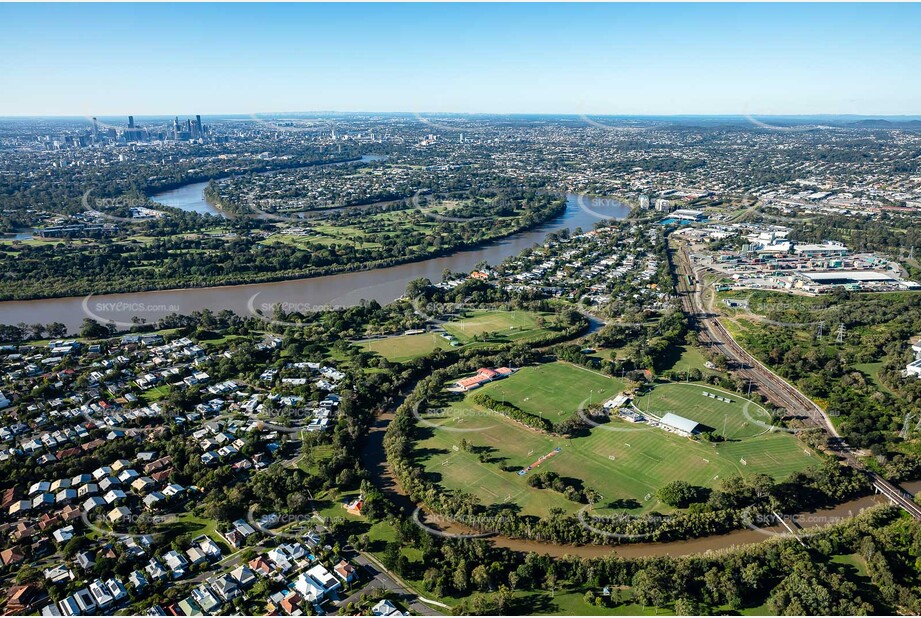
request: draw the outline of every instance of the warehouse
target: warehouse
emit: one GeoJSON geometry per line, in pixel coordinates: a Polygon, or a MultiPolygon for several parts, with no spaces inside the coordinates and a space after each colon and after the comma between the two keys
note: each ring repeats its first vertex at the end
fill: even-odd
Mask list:
{"type": "Polygon", "coordinates": [[[889,274],[873,271],[835,271],[831,272],[804,272],[800,274],[805,277],[818,284],[835,285],[840,285],[862,283],[888,283],[895,284],[899,281],[889,274]]]}

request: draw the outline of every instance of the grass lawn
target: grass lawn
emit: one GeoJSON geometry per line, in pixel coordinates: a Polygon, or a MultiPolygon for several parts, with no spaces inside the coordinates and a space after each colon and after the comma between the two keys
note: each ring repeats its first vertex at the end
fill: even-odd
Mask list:
{"type": "Polygon", "coordinates": [[[563,362],[556,362],[541,365],[524,367],[508,378],[488,384],[477,391],[485,393],[497,400],[508,402],[529,413],[557,422],[570,417],[582,407],[600,403],[612,398],[625,389],[626,384],[622,381],[579,366],[563,362]]]}
{"type": "Polygon", "coordinates": [[[694,346],[679,346],[674,349],[679,354],[675,354],[673,362],[662,369],[662,371],[666,371],[685,372],[690,370],[697,369],[704,375],[716,375],[720,372],[709,369],[705,366],[706,360],[700,350],[700,349],[694,346]]]}
{"type": "MultiPolygon", "coordinates": [[[[632,589],[628,588],[613,591],[614,599],[608,602],[614,606],[608,607],[587,604],[584,599],[585,592],[590,589],[601,597],[602,589],[586,587],[587,588],[567,588],[553,592],[545,591],[523,591],[515,594],[513,602],[521,604],[521,609],[535,615],[544,615],[548,614],[589,616],[593,615],[670,616],[674,615],[673,604],[658,608],[650,606],[644,607],[638,603],[634,602],[632,589]]],[[[766,615],[766,604],[732,611],[725,607],[713,608],[716,614],[766,615]]]]}
{"type": "Polygon", "coordinates": [[[511,311],[497,310],[475,310],[466,313],[463,317],[443,325],[445,330],[463,343],[471,341],[473,337],[486,335],[491,341],[501,341],[508,342],[525,340],[550,331],[538,322],[547,318],[536,313],[518,310],[511,311]]]}
{"type": "Polygon", "coordinates": [[[319,473],[319,464],[324,461],[332,458],[334,451],[334,446],[331,444],[318,445],[310,446],[307,453],[303,455],[297,462],[297,466],[306,472],[315,475],[319,473]]]}
{"type": "Polygon", "coordinates": [[[879,374],[885,362],[880,361],[878,362],[856,364],[852,365],[852,368],[866,375],[869,380],[877,389],[888,393],[894,395],[891,389],[884,385],[879,378],[879,374]]]}
{"type": "Polygon", "coordinates": [[[437,333],[426,333],[422,334],[407,335],[364,341],[356,344],[364,350],[372,352],[384,357],[389,361],[401,362],[427,355],[437,349],[451,349],[449,342],[437,333]]]}
{"type": "Polygon", "coordinates": [[[659,417],[669,412],[694,420],[730,440],[749,438],[766,432],[772,423],[769,413],[761,406],[736,394],[716,387],[694,383],[669,383],[657,385],[647,393],[637,398],[635,406],[644,412],[649,412],[659,417]],[[705,391],[731,400],[730,404],[702,395],[705,391]]]}
{"type": "Polygon", "coordinates": [[[845,565],[852,574],[860,578],[864,578],[868,577],[866,560],[861,555],[854,553],[856,554],[837,555],[832,557],[831,562],[837,564],[845,565]]]}
{"type": "Polygon", "coordinates": [[[202,344],[208,346],[221,346],[229,342],[244,339],[249,339],[249,335],[227,335],[218,337],[210,339],[204,339],[199,342],[202,344]]]}
{"type": "MultiPolygon", "coordinates": [[[[486,343],[471,343],[474,337],[486,337],[489,343],[505,343],[530,339],[550,332],[550,328],[545,328],[538,323],[539,314],[525,311],[477,310],[468,313],[463,317],[444,324],[445,331],[456,337],[457,341],[464,345],[485,345],[486,343]]],[[[364,350],[378,354],[394,362],[402,362],[424,356],[438,349],[446,349],[459,348],[437,333],[425,333],[423,334],[406,335],[361,341],[356,344],[364,350]]]]}
{"type": "Polygon", "coordinates": [[[161,385],[149,389],[141,393],[141,398],[148,402],[153,402],[158,401],[166,397],[169,393],[169,385],[161,385]]]}
{"type": "MultiPolygon", "coordinates": [[[[531,488],[527,483],[528,475],[518,476],[517,472],[558,447],[562,450],[541,465],[541,470],[550,470],[603,495],[595,510],[624,510],[637,514],[654,510],[665,512],[673,510],[656,499],[655,491],[672,480],[683,480],[702,487],[716,488],[724,477],[764,473],[780,480],[817,462],[793,435],[782,432],[757,432],[740,420],[742,404],[726,404],[733,410],[732,424],[727,424],[727,432],[739,435],[735,440],[717,444],[694,441],[644,424],[632,424],[616,418],[572,439],[536,432],[503,416],[478,408],[467,399],[449,403],[440,412],[422,416],[426,422],[419,425],[420,440],[415,444],[415,459],[430,479],[448,489],[464,491],[477,497],[483,505],[514,503],[526,514],[545,516],[553,506],[573,513],[583,507],[552,490],[531,488]],[[472,447],[462,449],[463,439],[472,447]]],[[[533,397],[537,383],[552,384],[545,379],[525,379],[530,388],[517,387],[513,382],[521,374],[483,388],[496,398],[495,387],[513,388],[522,406],[543,400],[545,393],[533,397]]],[[[668,384],[655,401],[706,399],[697,392],[705,386],[668,384]]],[[[567,395],[554,394],[563,410],[573,413],[588,394],[570,386],[572,373],[564,372],[567,395]]],[[[619,381],[596,374],[590,374],[609,381],[611,395],[623,388],[619,381]]],[[[703,419],[706,407],[699,407],[703,419]]],[[[718,413],[721,424],[725,415],[718,413]]]]}
{"type": "Polygon", "coordinates": [[[342,492],[334,490],[335,491],[325,491],[314,496],[314,507],[316,511],[320,516],[329,518],[334,521],[345,519],[345,520],[357,522],[363,522],[367,520],[360,515],[354,515],[350,513],[342,506],[344,502],[351,501],[360,495],[360,490],[353,490],[342,492]]]}
{"type": "MultiPolygon", "coordinates": [[[[546,591],[526,591],[515,595],[514,602],[520,603],[522,609],[528,608],[528,612],[537,615],[546,615],[550,614],[587,616],[600,615],[648,616],[659,615],[675,615],[669,608],[663,608],[645,607],[632,601],[632,594],[629,589],[620,591],[620,598],[623,602],[612,607],[601,607],[586,603],[584,599],[585,590],[574,588],[552,592],[546,591]]],[[[600,596],[600,590],[594,590],[600,596]]]]}
{"type": "Polygon", "coordinates": [[[163,532],[172,537],[188,534],[194,537],[204,534],[211,538],[221,549],[223,556],[227,556],[233,551],[218,533],[218,522],[215,520],[196,516],[189,512],[186,512],[171,519],[170,521],[159,528],[157,532],[163,532]]]}

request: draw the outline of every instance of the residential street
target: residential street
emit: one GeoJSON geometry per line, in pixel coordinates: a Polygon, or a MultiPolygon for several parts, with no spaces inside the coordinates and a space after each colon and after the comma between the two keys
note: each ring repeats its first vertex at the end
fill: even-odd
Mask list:
{"type": "MultiPolygon", "coordinates": [[[[377,589],[387,589],[397,594],[402,602],[409,607],[411,611],[419,615],[432,616],[445,615],[451,613],[437,610],[422,602],[417,594],[396,576],[388,572],[379,562],[369,555],[364,553],[359,553],[352,560],[356,565],[360,565],[366,573],[372,574],[373,579],[361,589],[339,602],[342,607],[351,602],[357,602],[361,595],[377,589]]],[[[448,609],[446,605],[443,609],[448,609]]]]}

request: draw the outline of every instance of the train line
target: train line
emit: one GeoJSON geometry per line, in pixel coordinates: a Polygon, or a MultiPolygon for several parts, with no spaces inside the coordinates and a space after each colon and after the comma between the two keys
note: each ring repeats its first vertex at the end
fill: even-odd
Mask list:
{"type": "Polygon", "coordinates": [[[864,468],[853,449],[839,434],[826,413],[814,402],[795,387],[773,372],[738,344],[716,315],[707,311],[703,301],[699,275],[693,270],[686,244],[670,255],[678,255],[678,260],[672,259],[683,309],[704,344],[715,349],[728,359],[731,370],[737,375],[750,381],[751,387],[775,405],[786,409],[790,414],[808,419],[827,434],[829,447],[848,465],[860,470],[868,476],[874,489],[917,519],[921,519],[921,507],[914,502],[913,497],[877,474],[864,468]]]}

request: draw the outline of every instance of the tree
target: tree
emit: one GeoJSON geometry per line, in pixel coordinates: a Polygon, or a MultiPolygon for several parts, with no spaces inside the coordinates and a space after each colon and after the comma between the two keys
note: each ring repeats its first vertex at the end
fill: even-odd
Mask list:
{"type": "Polygon", "coordinates": [[[54,338],[58,338],[66,336],[67,332],[67,327],[62,323],[58,322],[54,322],[47,326],[47,332],[49,337],[54,338]]]}
{"type": "Polygon", "coordinates": [[[637,602],[641,603],[643,607],[651,605],[657,608],[664,604],[668,599],[668,588],[670,583],[660,567],[653,565],[645,569],[639,571],[635,574],[632,582],[633,586],[634,597],[637,602]]]}
{"type": "Polygon", "coordinates": [[[80,334],[81,337],[87,339],[97,339],[109,337],[111,334],[108,328],[98,323],[97,321],[90,318],[84,318],[81,329],[80,334]]]}
{"type": "Polygon", "coordinates": [[[473,583],[479,590],[484,591],[489,589],[490,580],[486,568],[483,564],[479,564],[472,570],[471,577],[473,583]]]}
{"type": "Polygon", "coordinates": [[[674,614],[681,616],[695,616],[702,615],[699,605],[693,600],[685,598],[680,598],[675,601],[674,608],[674,614]]]}
{"type": "Polygon", "coordinates": [[[468,577],[466,561],[461,559],[458,563],[453,574],[452,583],[456,591],[460,593],[465,593],[468,588],[468,577]]]}
{"type": "Polygon", "coordinates": [[[659,499],[670,506],[678,508],[684,508],[691,503],[697,501],[699,490],[695,487],[684,481],[676,480],[664,486],[655,493],[659,499]]]}

